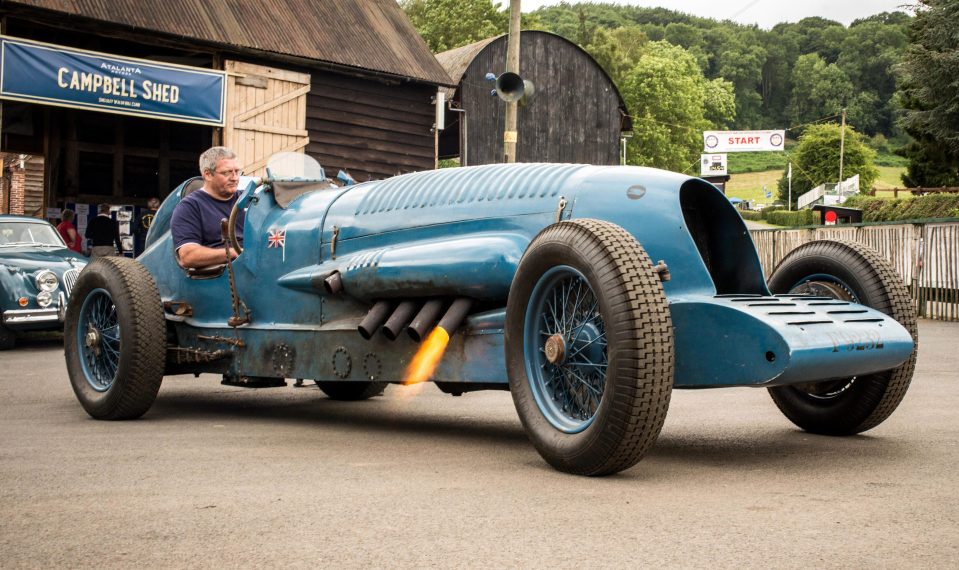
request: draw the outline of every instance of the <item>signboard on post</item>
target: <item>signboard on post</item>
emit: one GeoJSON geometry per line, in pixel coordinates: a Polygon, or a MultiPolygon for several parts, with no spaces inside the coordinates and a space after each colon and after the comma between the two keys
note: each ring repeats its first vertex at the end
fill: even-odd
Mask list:
{"type": "Polygon", "coordinates": [[[704,131],[704,152],[711,153],[770,151],[784,151],[785,130],[761,130],[759,131],[704,131]]]}
{"type": "Polygon", "coordinates": [[[727,161],[727,154],[701,154],[701,176],[724,176],[728,174],[727,161]]]}
{"type": "Polygon", "coordinates": [[[225,104],[225,72],[112,55],[2,36],[0,40],[0,98],[34,103],[217,126],[224,126],[225,104]]]}

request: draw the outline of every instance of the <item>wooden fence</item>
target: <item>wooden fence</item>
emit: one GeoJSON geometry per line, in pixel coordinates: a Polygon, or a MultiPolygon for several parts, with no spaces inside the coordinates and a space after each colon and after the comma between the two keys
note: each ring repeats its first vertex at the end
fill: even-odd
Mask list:
{"type": "Polygon", "coordinates": [[[902,224],[864,224],[794,229],[761,229],[750,230],[767,277],[790,251],[807,242],[822,239],[835,239],[859,242],[871,246],[891,262],[909,289],[919,316],[940,320],[959,321],[959,222],[902,224]]]}

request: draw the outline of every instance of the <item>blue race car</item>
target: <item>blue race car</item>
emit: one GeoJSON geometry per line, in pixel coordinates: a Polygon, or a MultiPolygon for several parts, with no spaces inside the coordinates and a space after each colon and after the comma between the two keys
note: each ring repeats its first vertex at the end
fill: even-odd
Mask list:
{"type": "Polygon", "coordinates": [[[855,243],[813,242],[790,253],[767,283],[744,221],[717,188],[699,179],[649,168],[543,164],[492,165],[421,172],[344,187],[327,180],[319,165],[304,155],[281,155],[271,161],[264,181],[244,180],[233,216],[224,221],[224,234],[242,254],[228,266],[186,271],[177,264],[169,231],[170,215],[180,199],[203,184],[200,178],[185,182],[164,201],[147,238],[147,249],[139,259],[105,258],[92,262],[80,276],[66,318],[66,358],[73,389],[87,413],[98,419],[135,419],[150,409],[164,375],[209,372],[223,375],[223,383],[253,387],[285,385],[285,378],[312,379],[332,399],[357,400],[380,395],[388,384],[430,381],[452,395],[483,389],[509,390],[530,440],[546,461],[561,471],[589,475],[611,474],[635,465],[653,445],[662,427],[673,388],[765,387],[787,418],[808,431],[838,435],[859,433],[880,424],[899,404],[912,378],[917,344],[915,316],[900,278],[875,252],[855,243]],[[244,242],[234,239],[238,211],[245,210],[244,242]]]}
{"type": "Polygon", "coordinates": [[[62,329],[67,305],[71,290],[81,270],[87,264],[87,258],[69,250],[56,229],[46,221],[26,216],[0,215],[0,350],[14,348],[18,332],[62,329]]]}

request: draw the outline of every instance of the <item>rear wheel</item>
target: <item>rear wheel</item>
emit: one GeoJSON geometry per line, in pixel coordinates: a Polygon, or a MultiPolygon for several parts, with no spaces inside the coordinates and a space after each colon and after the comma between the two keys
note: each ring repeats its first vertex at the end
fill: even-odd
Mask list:
{"type": "Polygon", "coordinates": [[[521,260],[511,286],[506,315],[505,345],[510,389],[521,420],[534,446],[546,461],[561,471],[586,475],[609,475],[635,465],[653,445],[663,425],[671,395],[673,375],[673,339],[670,315],[660,281],[641,245],[627,232],[615,224],[594,220],[578,220],[549,226],[534,239],[521,260]]]}
{"type": "Polygon", "coordinates": [[[784,259],[769,280],[769,290],[775,294],[809,294],[844,300],[868,306],[887,314],[901,323],[911,333],[915,346],[909,359],[894,369],[857,377],[836,379],[821,382],[769,388],[770,396],[787,418],[806,431],[831,435],[850,435],[868,430],[878,425],[891,415],[902,400],[909,386],[914,370],[918,344],[916,317],[908,292],[894,268],[873,249],[855,242],[829,241],[814,241],[797,248],[784,259]]]}
{"type": "Polygon", "coordinates": [[[356,401],[368,399],[383,394],[387,385],[385,382],[346,382],[324,381],[317,381],[316,384],[330,399],[342,401],[356,401]]]}
{"type": "Polygon", "coordinates": [[[143,415],[154,402],[162,380],[165,361],[165,325],[161,302],[154,279],[141,264],[133,260],[120,257],[101,257],[89,264],[81,273],[73,289],[65,320],[64,338],[67,367],[72,386],[79,401],[88,414],[97,419],[110,420],[134,419],[143,415]]]}

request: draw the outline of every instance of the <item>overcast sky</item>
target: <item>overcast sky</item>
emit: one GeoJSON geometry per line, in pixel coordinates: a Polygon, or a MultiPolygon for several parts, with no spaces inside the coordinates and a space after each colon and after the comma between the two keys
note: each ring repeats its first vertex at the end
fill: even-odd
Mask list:
{"type": "MultiPolygon", "coordinates": [[[[838,21],[846,25],[856,19],[887,11],[906,10],[900,6],[912,4],[907,0],[671,0],[667,1],[645,0],[592,0],[597,1],[647,7],[662,7],[703,17],[713,18],[718,20],[729,19],[744,24],[757,24],[762,28],[768,29],[780,22],[795,22],[805,17],[818,16],[838,21]]],[[[522,12],[532,11],[542,6],[558,4],[560,0],[522,0],[522,12]]],[[[509,7],[509,0],[493,0],[500,2],[502,7],[509,7]]],[[[577,0],[567,0],[573,3],[577,0]]]]}

